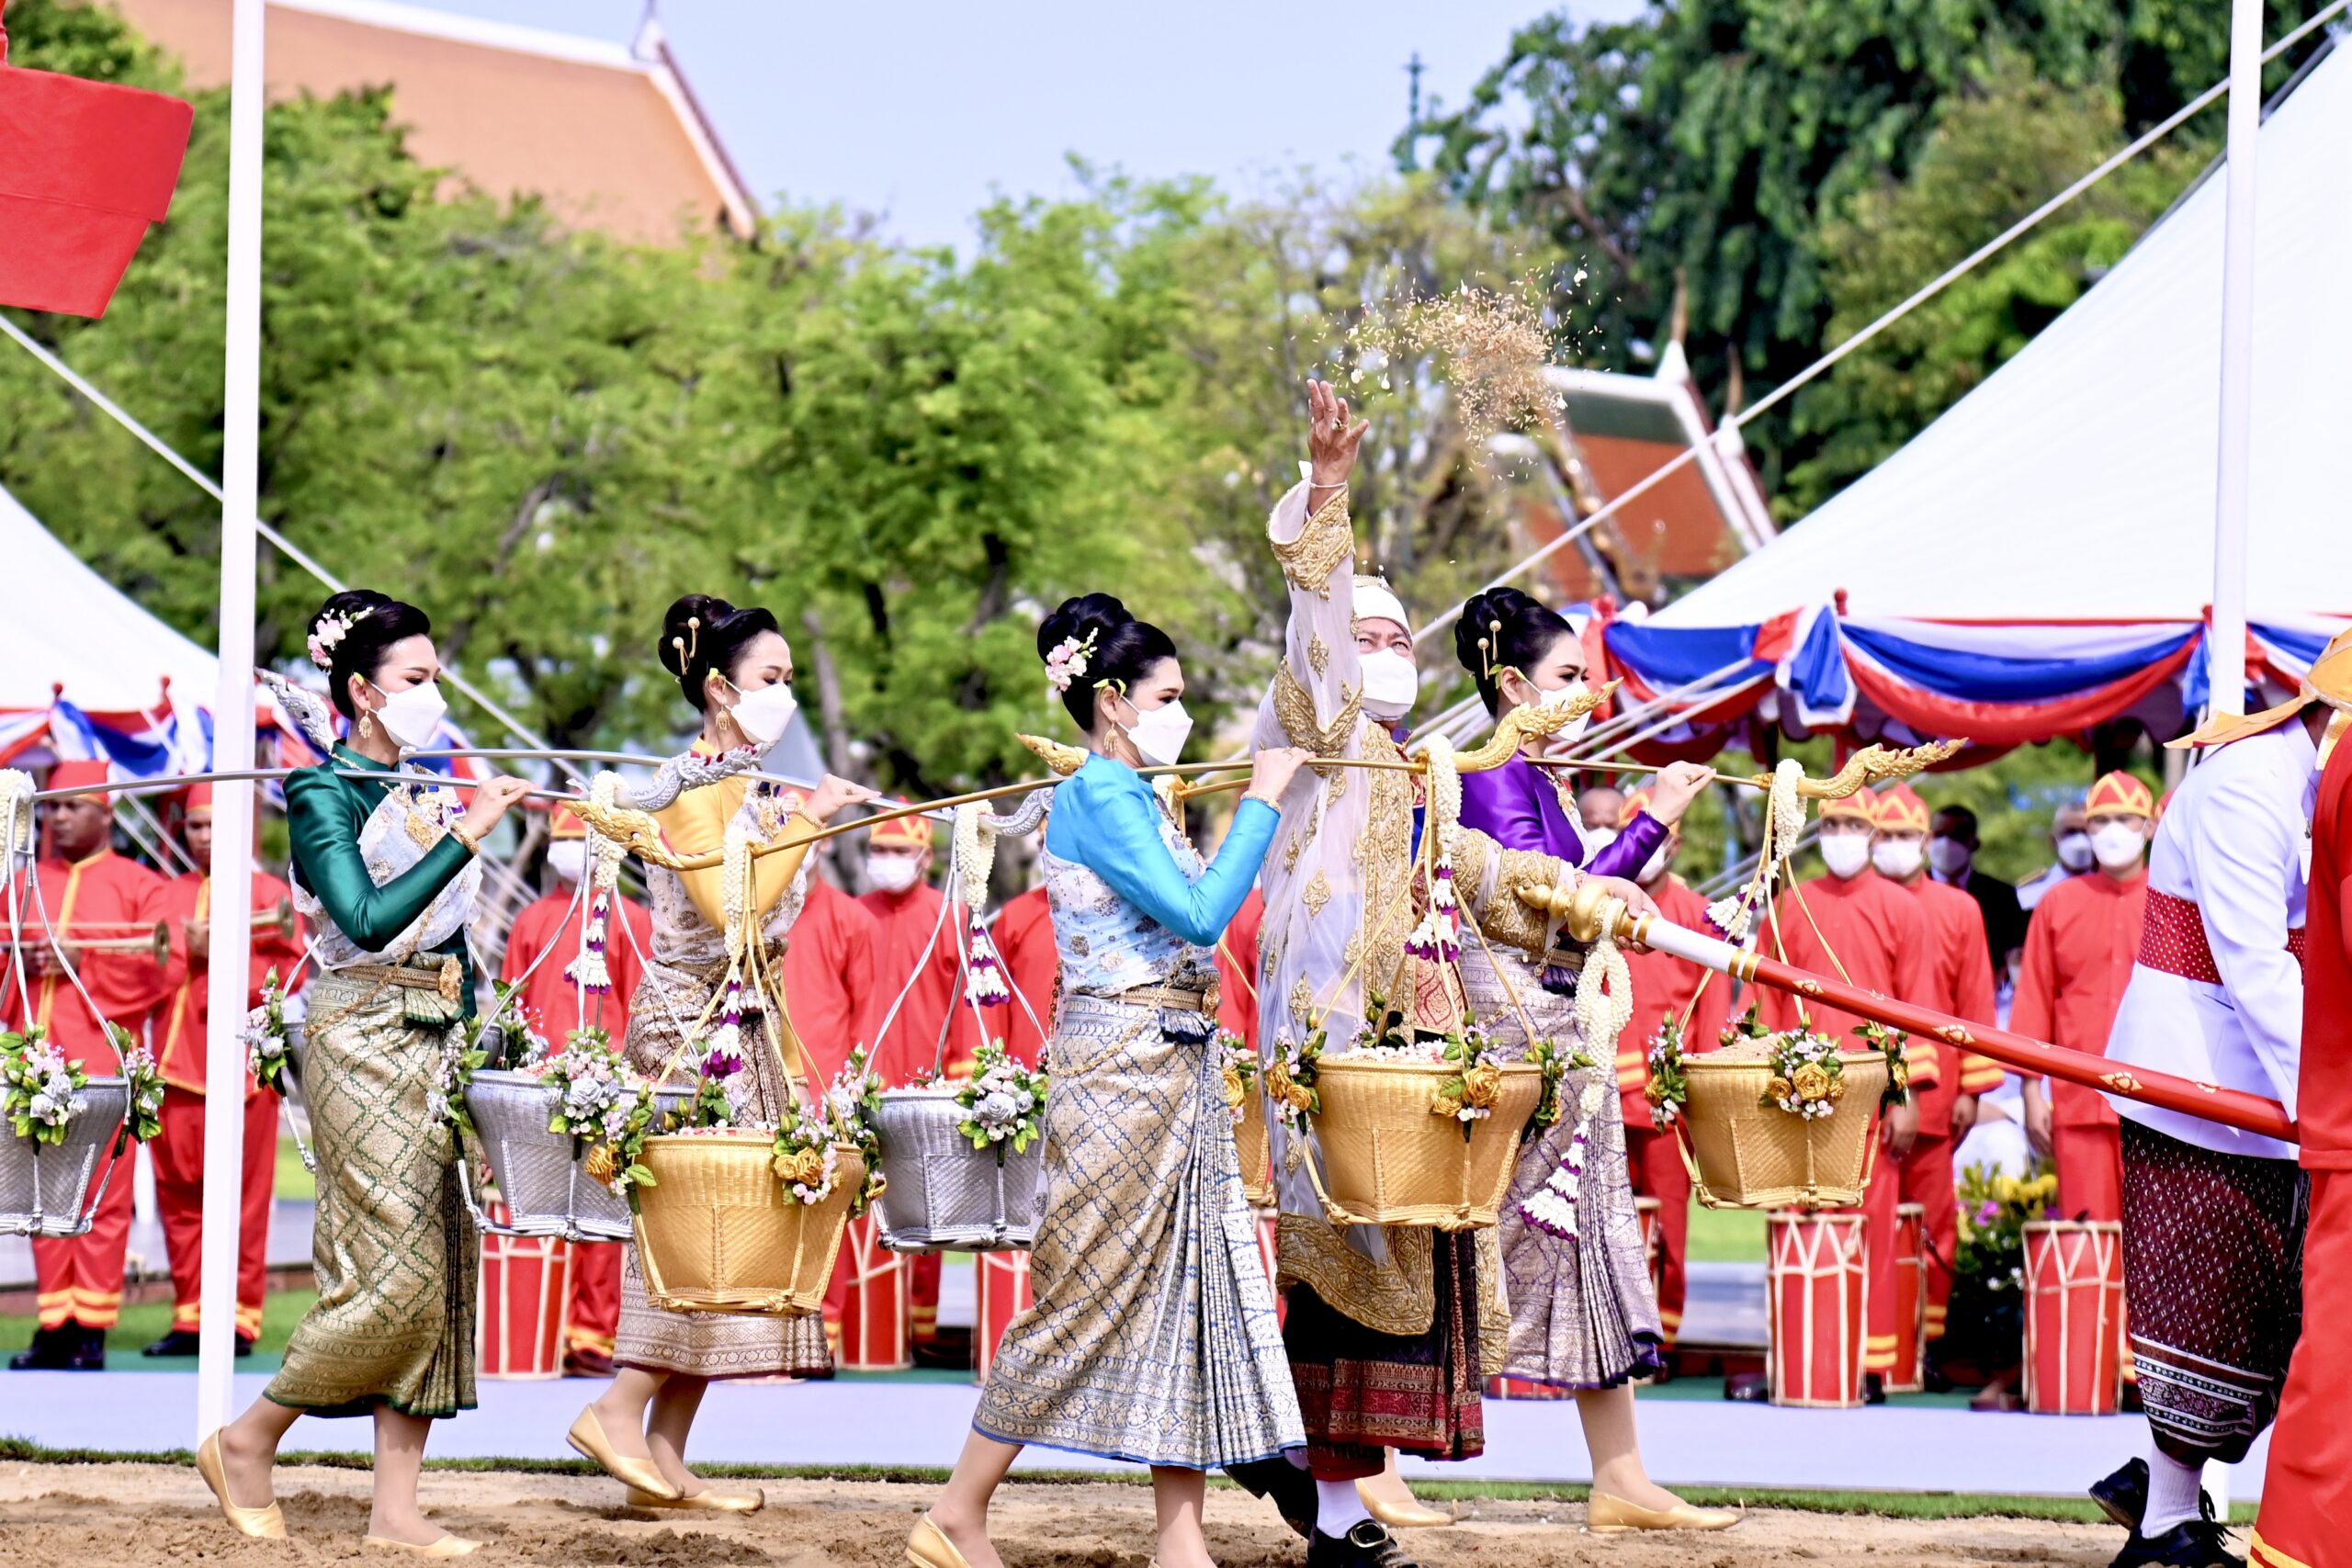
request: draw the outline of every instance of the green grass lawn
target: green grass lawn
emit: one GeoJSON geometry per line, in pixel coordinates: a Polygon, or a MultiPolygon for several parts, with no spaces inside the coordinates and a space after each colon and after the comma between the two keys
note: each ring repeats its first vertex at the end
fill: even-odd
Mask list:
{"type": "Polygon", "coordinates": [[[1762,1263],[1766,1258],[1765,1214],[1760,1211],[1712,1210],[1698,1205],[1694,1200],[1690,1213],[1687,1257],[1691,1261],[1762,1263]]]}
{"type": "MultiPolygon", "coordinates": [[[[126,1306],[107,1339],[109,1359],[127,1355],[137,1360],[140,1350],[169,1331],[174,1308],[169,1300],[126,1306]]],[[[255,1360],[280,1355],[295,1325],[316,1300],[315,1290],[275,1292],[265,1300],[263,1332],[256,1345],[256,1357],[243,1363],[247,1369],[261,1370],[255,1360]]],[[[0,1351],[13,1351],[28,1346],[38,1320],[31,1316],[0,1316],[0,1351]]],[[[164,1370],[180,1366],[177,1360],[145,1361],[150,1369],[164,1370]]]]}
{"type": "Polygon", "coordinates": [[[276,1198],[311,1200],[315,1198],[315,1183],[312,1174],[303,1166],[297,1144],[291,1136],[281,1134],[277,1147],[274,1191],[276,1198]]]}

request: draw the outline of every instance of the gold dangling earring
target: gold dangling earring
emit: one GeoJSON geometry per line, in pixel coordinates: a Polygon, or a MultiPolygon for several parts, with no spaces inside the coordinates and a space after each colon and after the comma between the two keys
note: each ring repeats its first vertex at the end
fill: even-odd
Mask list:
{"type": "Polygon", "coordinates": [[[371,739],[373,728],[372,713],[363,711],[357,730],[357,737],[362,742],[371,739]]]}

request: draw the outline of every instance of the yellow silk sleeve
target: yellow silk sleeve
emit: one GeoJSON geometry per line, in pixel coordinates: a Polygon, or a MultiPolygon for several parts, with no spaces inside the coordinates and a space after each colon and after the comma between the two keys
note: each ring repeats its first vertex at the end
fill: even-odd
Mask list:
{"type": "MultiPolygon", "coordinates": [[[[653,814],[670,848],[684,855],[715,854],[723,849],[727,826],[740,811],[750,787],[748,781],[731,778],[683,793],[674,803],[653,814]]],[[[804,814],[795,813],[786,819],[781,835],[791,843],[786,848],[753,859],[753,902],[762,921],[780,903],[807,856],[809,838],[820,826],[804,814]]],[[[678,875],[696,911],[715,929],[724,930],[723,871],[716,865],[702,869],[679,871],[678,875]]]]}

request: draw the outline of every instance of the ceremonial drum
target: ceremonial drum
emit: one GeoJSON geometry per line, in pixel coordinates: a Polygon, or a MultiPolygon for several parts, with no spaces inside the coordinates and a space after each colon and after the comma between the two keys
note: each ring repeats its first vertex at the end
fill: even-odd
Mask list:
{"type": "Polygon", "coordinates": [[[2110,1415],[2120,1410],[2124,1316],[2121,1225],[2115,1222],[2033,1221],[2024,1224],[2024,1395],[2030,1413],[2057,1415],[2110,1415]]]}
{"type": "Polygon", "coordinates": [[[1821,1213],[1778,1212],[1768,1214],[1768,1369],[1771,1404],[1812,1407],[1854,1407],[1861,1404],[1867,1341],[1867,1292],[1863,1215],[1858,1212],[1821,1213]]]}
{"type": "Polygon", "coordinates": [[[1042,1194],[1043,1134],[1018,1154],[1003,1144],[978,1149],[958,1129],[967,1113],[956,1103],[957,1085],[892,1089],[883,1092],[876,1122],[887,1188],[876,1203],[881,1244],[896,1252],[1026,1249],[1034,1240],[1042,1194]]]}
{"type": "Polygon", "coordinates": [[[1431,1111],[1440,1086],[1459,1076],[1452,1064],[1380,1060],[1374,1051],[1321,1058],[1315,1081],[1323,1106],[1315,1122],[1323,1171],[1311,1157],[1306,1164],[1328,1214],[1335,1224],[1375,1224],[1456,1231],[1494,1226],[1513,1176],[1522,1132],[1543,1098],[1543,1068],[1524,1061],[1503,1065],[1500,1098],[1487,1118],[1466,1123],[1431,1111]]]}
{"type": "Polygon", "coordinates": [[[1012,1317],[1033,1304],[1029,1252],[1019,1250],[1003,1250],[977,1254],[977,1317],[973,1339],[976,1382],[984,1383],[999,1346],[1012,1317]]]}
{"type": "Polygon", "coordinates": [[[1896,1321],[1895,1365],[1884,1379],[1884,1393],[1911,1393],[1926,1391],[1925,1354],[1928,1297],[1928,1244],[1924,1204],[1898,1203],[1896,1213],[1894,1266],[1896,1321]]]}
{"type": "MultiPolygon", "coordinates": [[[[474,1074],[466,1093],[467,1107],[497,1189],[498,1201],[487,1209],[474,1201],[470,1162],[460,1161],[461,1188],[477,1222],[488,1233],[519,1236],[555,1236],[572,1241],[624,1241],[633,1235],[628,1203],[590,1169],[601,1153],[566,1134],[548,1131],[560,1100],[560,1089],[530,1074],[484,1069],[474,1074]],[[501,1224],[492,1216],[503,1209],[506,1217],[501,1224]]],[[[685,1088],[656,1090],[661,1113],[683,1111],[693,1096],[685,1088]]]]}
{"type": "Polygon", "coordinates": [[[866,1180],[865,1162],[854,1145],[834,1144],[835,1179],[824,1200],[800,1202],[775,1173],[774,1136],[764,1132],[701,1132],[650,1137],[641,1158],[654,1180],[640,1189],[634,1229],[647,1292],[652,1303],[667,1311],[792,1316],[820,1310],[842,1244],[849,1208],[866,1180]]]}
{"type": "Polygon", "coordinates": [[[80,1235],[89,1231],[106,1182],[116,1175],[111,1162],[103,1179],[98,1179],[98,1165],[121,1134],[130,1108],[129,1084],[122,1077],[93,1077],[75,1095],[63,1142],[49,1145],[0,1129],[0,1234],[57,1238],[80,1235]]]}
{"type": "MultiPolygon", "coordinates": [[[[560,1237],[493,1232],[483,1235],[477,1336],[478,1373],[483,1379],[522,1381],[560,1378],[573,1256],[571,1243],[560,1237]]],[[[492,1217],[505,1221],[504,1206],[493,1199],[487,1207],[492,1217]]]]}
{"type": "Polygon", "coordinates": [[[906,1258],[883,1247],[876,1216],[870,1213],[849,1219],[838,1266],[846,1284],[840,1325],[839,1362],[843,1369],[860,1371],[899,1371],[913,1366],[911,1266],[906,1258]]]}
{"type": "Polygon", "coordinates": [[[1825,1117],[1807,1119],[1766,1102],[1766,1087],[1774,1073],[1768,1060],[1724,1052],[1684,1056],[1689,1100],[1673,1123],[1698,1199],[1708,1207],[1836,1209],[1860,1205],[1875,1146],[1876,1111],[1888,1079],[1885,1057],[1876,1050],[1840,1054],[1846,1094],[1838,1111],[1825,1117]]]}

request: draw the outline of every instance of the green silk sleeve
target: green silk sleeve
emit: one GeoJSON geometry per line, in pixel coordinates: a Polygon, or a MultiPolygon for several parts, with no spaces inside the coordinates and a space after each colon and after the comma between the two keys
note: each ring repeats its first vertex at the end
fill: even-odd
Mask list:
{"type": "Polygon", "coordinates": [[[306,887],[317,897],[339,930],[367,950],[380,951],[390,946],[467,865],[471,854],[454,836],[446,835],[414,865],[380,887],[373,883],[356,840],[365,817],[357,811],[353,797],[331,773],[323,770],[300,770],[288,776],[285,786],[292,855],[306,887]]]}

